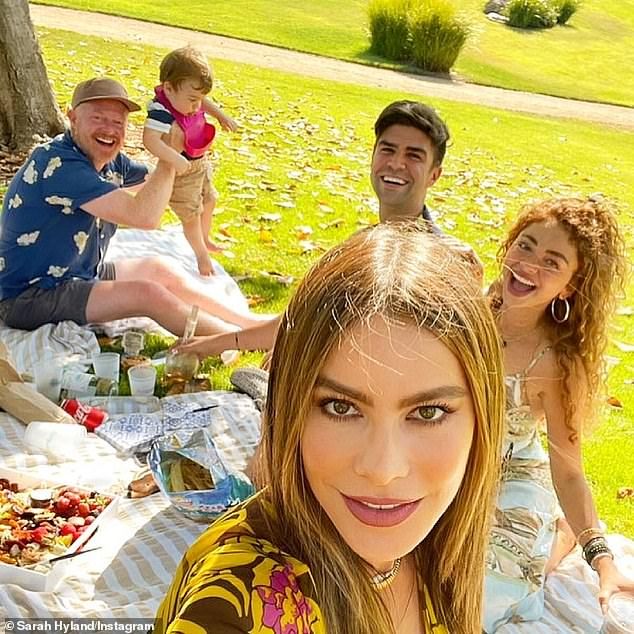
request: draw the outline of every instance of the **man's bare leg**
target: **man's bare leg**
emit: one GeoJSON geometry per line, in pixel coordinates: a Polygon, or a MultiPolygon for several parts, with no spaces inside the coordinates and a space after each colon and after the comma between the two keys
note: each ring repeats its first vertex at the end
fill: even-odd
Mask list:
{"type": "Polygon", "coordinates": [[[186,304],[190,306],[196,304],[205,312],[216,317],[225,322],[244,328],[259,324],[264,320],[270,319],[272,315],[257,315],[249,311],[239,312],[210,296],[208,287],[194,276],[182,271],[180,263],[170,257],[154,257],[119,260],[115,263],[117,281],[153,281],[160,284],[186,304]]]}
{"type": "MultiPolygon", "coordinates": [[[[131,317],[145,316],[151,318],[176,336],[182,336],[192,306],[183,301],[158,283],[146,281],[120,281],[101,281],[96,283],[90,293],[86,309],[87,322],[102,322],[131,317]]],[[[196,334],[216,334],[236,330],[236,327],[206,313],[200,311],[196,334]]]]}

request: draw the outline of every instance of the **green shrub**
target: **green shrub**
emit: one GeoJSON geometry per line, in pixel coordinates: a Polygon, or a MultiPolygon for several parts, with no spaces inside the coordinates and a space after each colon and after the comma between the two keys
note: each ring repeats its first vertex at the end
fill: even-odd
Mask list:
{"type": "Polygon", "coordinates": [[[370,0],[368,9],[371,43],[371,51],[394,61],[410,62],[424,70],[432,72],[448,72],[455,62],[469,34],[469,27],[456,13],[454,6],[450,0],[370,0]]]}
{"type": "Polygon", "coordinates": [[[410,8],[409,26],[410,30],[412,59],[415,65],[424,70],[432,72],[449,72],[456,60],[467,39],[470,30],[468,25],[462,18],[457,15],[455,8],[449,0],[417,0],[410,8]]]}
{"type": "Polygon", "coordinates": [[[581,0],[556,0],[556,8],[558,12],[557,23],[561,25],[566,24],[571,17],[578,9],[581,3],[581,0]]]}
{"type": "Polygon", "coordinates": [[[511,0],[507,6],[507,13],[509,20],[508,25],[521,28],[549,28],[554,26],[557,22],[559,13],[556,7],[548,0],[511,0]]]}
{"type": "Polygon", "coordinates": [[[371,44],[371,50],[376,54],[397,61],[408,61],[410,57],[410,41],[408,21],[408,13],[411,2],[407,0],[371,0],[368,7],[371,44]]]}

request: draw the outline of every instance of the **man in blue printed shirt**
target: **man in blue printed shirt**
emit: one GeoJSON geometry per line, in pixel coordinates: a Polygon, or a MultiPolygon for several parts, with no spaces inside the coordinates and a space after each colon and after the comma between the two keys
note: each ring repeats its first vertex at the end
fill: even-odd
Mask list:
{"type": "Polygon", "coordinates": [[[34,150],[10,184],[4,200],[0,228],[0,319],[10,327],[32,330],[43,324],[69,320],[82,324],[136,316],[149,316],[174,334],[182,334],[192,303],[202,307],[197,332],[210,334],[234,330],[236,325],[252,325],[252,321],[222,305],[204,293],[204,287],[162,258],[132,258],[104,264],[105,252],[118,224],[144,229],[157,228],[172,190],[175,169],[160,160],[149,178],[143,164],[131,160],[122,153],[129,113],[140,109],[128,96],[123,86],[109,78],[96,78],[81,83],[75,88],[69,113],[70,130],[34,150]],[[125,189],[132,187],[139,191],[135,196],[125,189]]]}

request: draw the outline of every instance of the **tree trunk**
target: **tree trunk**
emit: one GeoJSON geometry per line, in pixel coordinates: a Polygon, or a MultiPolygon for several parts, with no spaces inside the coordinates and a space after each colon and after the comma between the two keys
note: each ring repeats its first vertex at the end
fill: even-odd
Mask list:
{"type": "Polygon", "coordinates": [[[63,118],[53,96],[40,50],[30,17],[27,0],[0,0],[0,142],[13,150],[26,149],[32,145],[34,135],[53,136],[64,130],[63,118]]]}

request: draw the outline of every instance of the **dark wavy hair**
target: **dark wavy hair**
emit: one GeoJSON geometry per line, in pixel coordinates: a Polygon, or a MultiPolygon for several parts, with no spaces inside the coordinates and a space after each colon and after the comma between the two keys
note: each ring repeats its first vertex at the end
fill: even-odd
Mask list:
{"type": "Polygon", "coordinates": [[[441,166],[444,158],[447,144],[450,138],[450,134],[447,126],[434,109],[422,103],[414,101],[403,100],[391,103],[381,112],[374,125],[375,137],[375,144],[386,129],[393,125],[401,125],[413,127],[423,132],[430,140],[434,150],[435,165],[441,166]]]}

